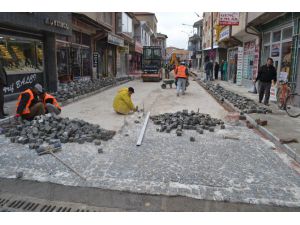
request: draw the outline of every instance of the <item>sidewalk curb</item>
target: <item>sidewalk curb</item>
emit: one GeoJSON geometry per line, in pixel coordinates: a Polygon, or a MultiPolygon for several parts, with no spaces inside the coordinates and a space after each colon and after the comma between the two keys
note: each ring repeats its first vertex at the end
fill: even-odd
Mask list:
{"type": "MultiPolygon", "coordinates": [[[[297,162],[300,163],[300,154],[297,154],[291,147],[286,144],[282,144],[280,141],[280,139],[266,128],[257,124],[253,118],[248,114],[245,113],[245,115],[247,119],[250,123],[252,125],[260,132],[273,142],[276,145],[282,149],[286,152],[288,156],[289,156],[297,162]]],[[[227,100],[225,98],[223,103],[218,100],[210,90],[206,89],[204,85],[202,80],[196,80],[198,84],[206,90],[215,100],[227,110],[230,108],[234,111],[240,113],[240,110],[227,100]]],[[[193,73],[192,71],[191,73],[195,75],[194,71],[193,73]]]]}

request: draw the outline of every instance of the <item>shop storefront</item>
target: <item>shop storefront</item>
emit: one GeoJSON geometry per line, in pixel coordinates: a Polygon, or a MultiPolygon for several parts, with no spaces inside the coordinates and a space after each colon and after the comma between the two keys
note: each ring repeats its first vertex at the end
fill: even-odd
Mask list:
{"type": "Polygon", "coordinates": [[[277,71],[278,78],[283,76],[290,80],[291,76],[291,63],[292,45],[292,41],[293,29],[292,22],[284,26],[267,31],[263,33],[263,45],[261,61],[262,65],[266,63],[268,57],[273,58],[275,67],[277,71]]]}
{"type": "Polygon", "coordinates": [[[227,76],[227,80],[229,81],[233,81],[231,82],[236,83],[237,68],[238,56],[238,47],[236,47],[228,49],[228,54],[227,59],[228,59],[227,76]]]}
{"type": "Polygon", "coordinates": [[[8,86],[4,88],[5,98],[7,100],[11,100],[16,98],[20,92],[35,85],[37,83],[41,83],[47,91],[55,91],[57,88],[57,71],[55,50],[55,35],[62,35],[69,36],[71,33],[70,27],[71,19],[70,13],[0,13],[0,59],[7,74],[8,86]]]}
{"type": "MultiPolygon", "coordinates": [[[[92,52],[91,43],[91,36],[87,34],[81,32],[73,31],[71,39],[64,40],[56,39],[57,45],[57,56],[58,78],[60,82],[62,82],[85,77],[92,77],[92,63],[91,56],[92,52]]],[[[60,39],[64,39],[63,37],[60,39]]]]}
{"type": "Polygon", "coordinates": [[[125,45],[124,43],[124,46],[118,46],[117,49],[117,76],[123,76],[127,74],[128,74],[129,58],[129,45],[125,45]]]}
{"type": "Polygon", "coordinates": [[[252,80],[256,78],[258,70],[259,62],[259,40],[258,38],[253,40],[245,42],[244,41],[243,56],[242,84],[247,87],[252,87],[253,83],[252,80]]]}
{"type": "Polygon", "coordinates": [[[135,42],[135,43],[134,47],[130,53],[131,57],[130,55],[129,68],[129,73],[132,74],[137,74],[141,71],[142,57],[143,49],[142,45],[138,42],[135,42]]]}

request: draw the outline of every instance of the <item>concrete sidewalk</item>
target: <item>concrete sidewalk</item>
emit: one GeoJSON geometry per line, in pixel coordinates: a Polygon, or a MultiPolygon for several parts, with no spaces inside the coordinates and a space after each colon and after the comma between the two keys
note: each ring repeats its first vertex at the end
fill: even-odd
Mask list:
{"type": "MultiPolygon", "coordinates": [[[[254,120],[258,119],[267,120],[268,124],[263,127],[259,127],[261,132],[272,139],[272,141],[279,142],[279,139],[296,138],[300,141],[300,117],[296,118],[289,117],[285,111],[279,110],[277,106],[274,102],[270,102],[269,108],[272,110],[272,114],[249,114],[248,116],[254,120]]],[[[239,86],[230,82],[218,80],[215,80],[214,83],[219,84],[224,88],[235,93],[248,98],[252,99],[258,103],[258,94],[249,93],[249,89],[243,86],[239,86]]],[[[286,144],[282,145],[285,149],[288,154],[297,161],[300,162],[300,143],[289,143],[291,144],[286,144]]],[[[202,79],[204,78],[204,74],[195,71],[191,71],[195,74],[202,79]]]]}

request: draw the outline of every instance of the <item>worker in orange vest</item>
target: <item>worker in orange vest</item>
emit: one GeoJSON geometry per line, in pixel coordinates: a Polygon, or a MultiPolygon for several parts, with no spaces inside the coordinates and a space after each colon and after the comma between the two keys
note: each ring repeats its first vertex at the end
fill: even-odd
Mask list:
{"type": "Polygon", "coordinates": [[[59,114],[61,113],[61,108],[57,101],[55,97],[46,92],[44,92],[39,95],[39,96],[43,104],[45,109],[45,113],[49,113],[58,115],[59,114]]]}
{"type": "Polygon", "coordinates": [[[43,92],[43,88],[40,84],[36,84],[34,87],[26,90],[19,95],[18,100],[16,106],[16,118],[21,117],[22,119],[31,120],[36,116],[45,114],[43,103],[39,102],[38,97],[39,94],[43,92]]]}
{"type": "Polygon", "coordinates": [[[176,67],[175,74],[175,78],[177,81],[177,95],[178,97],[181,90],[183,96],[185,93],[187,80],[188,78],[188,70],[186,66],[184,61],[183,60],[177,68],[176,67]]]}

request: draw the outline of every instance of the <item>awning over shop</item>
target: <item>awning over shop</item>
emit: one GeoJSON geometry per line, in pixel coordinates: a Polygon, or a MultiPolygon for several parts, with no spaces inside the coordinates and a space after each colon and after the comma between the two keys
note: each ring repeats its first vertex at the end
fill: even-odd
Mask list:
{"type": "MultiPolygon", "coordinates": [[[[214,45],[213,48],[214,49],[216,49],[220,47],[218,45],[214,45]]],[[[204,51],[209,50],[211,50],[211,47],[210,47],[203,49],[204,51]]]]}

